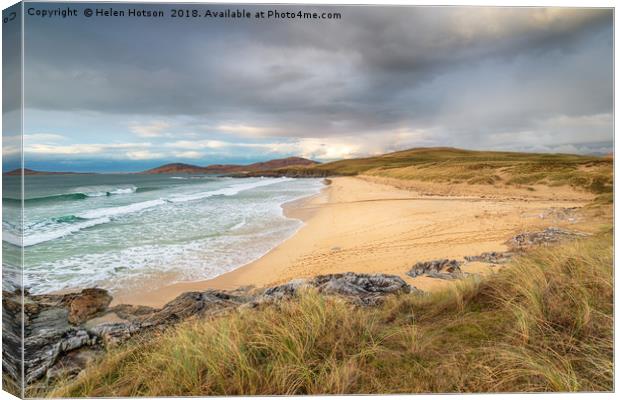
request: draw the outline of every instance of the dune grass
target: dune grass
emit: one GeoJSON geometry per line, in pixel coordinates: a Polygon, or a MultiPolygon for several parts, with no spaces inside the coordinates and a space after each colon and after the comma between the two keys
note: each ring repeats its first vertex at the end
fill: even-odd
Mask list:
{"type": "Polygon", "coordinates": [[[609,193],[613,192],[612,164],[605,162],[579,162],[562,160],[552,161],[531,160],[513,163],[500,161],[488,162],[472,161],[436,163],[389,169],[379,168],[367,171],[366,174],[391,178],[449,183],[485,184],[492,185],[519,186],[539,185],[554,186],[568,186],[588,192],[598,194],[609,193]]]}
{"type": "Polygon", "coordinates": [[[430,181],[434,182],[518,186],[531,185],[568,186],[597,194],[613,192],[613,160],[610,158],[564,154],[501,152],[487,151],[475,151],[450,148],[417,148],[373,157],[343,160],[307,167],[293,167],[276,170],[277,174],[289,174],[297,176],[352,176],[361,174],[408,180],[430,181]]]}
{"type": "Polygon", "coordinates": [[[539,250],[514,260],[510,266],[487,278],[469,278],[446,290],[422,296],[412,294],[390,297],[380,306],[373,308],[357,308],[339,298],[323,296],[310,290],[291,300],[255,309],[243,308],[222,317],[188,322],[157,336],[132,342],[112,351],[99,363],[89,368],[77,379],[59,383],[47,395],[51,397],[294,394],[567,391],[611,391],[613,382],[613,324],[612,233],[608,231],[586,239],[539,250]]]}

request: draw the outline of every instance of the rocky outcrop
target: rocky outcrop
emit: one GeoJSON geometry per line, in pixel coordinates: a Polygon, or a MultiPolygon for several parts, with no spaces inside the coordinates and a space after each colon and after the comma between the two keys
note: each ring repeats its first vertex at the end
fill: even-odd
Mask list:
{"type": "Polygon", "coordinates": [[[473,256],[464,256],[465,260],[469,262],[483,262],[491,264],[503,264],[508,262],[513,258],[513,253],[509,252],[484,252],[479,255],[473,256]]]}
{"type": "Polygon", "coordinates": [[[559,243],[566,240],[570,240],[588,236],[588,234],[579,232],[569,231],[554,227],[549,227],[541,231],[520,233],[509,240],[505,243],[510,247],[510,251],[502,252],[485,252],[478,255],[467,256],[463,257],[465,261],[444,259],[420,262],[416,263],[407,274],[412,277],[425,276],[442,279],[458,279],[470,274],[462,272],[461,267],[464,263],[479,262],[490,264],[491,266],[508,263],[514,256],[536,246],[545,246],[559,243]]]}
{"type": "Polygon", "coordinates": [[[510,247],[511,251],[501,252],[485,252],[478,255],[464,257],[467,262],[483,262],[491,264],[504,264],[510,261],[516,255],[536,246],[545,246],[557,244],[563,241],[577,239],[589,235],[581,232],[569,231],[554,227],[549,227],[541,231],[529,232],[524,232],[517,235],[508,240],[506,244],[510,247]]]}
{"type": "Polygon", "coordinates": [[[22,356],[21,352],[22,336],[22,316],[21,293],[18,289],[13,292],[3,291],[2,300],[2,337],[3,341],[2,350],[2,365],[3,377],[10,377],[17,385],[21,385],[22,356]]]}
{"type": "Polygon", "coordinates": [[[233,295],[223,292],[212,290],[202,292],[185,292],[159,309],[142,306],[119,305],[109,309],[109,313],[118,317],[121,321],[103,322],[91,327],[89,331],[98,337],[106,348],[121,344],[135,335],[154,329],[161,330],[189,318],[200,317],[207,315],[213,315],[238,306],[248,301],[248,298],[233,295]]]}
{"type": "Polygon", "coordinates": [[[96,361],[99,357],[103,355],[105,351],[99,346],[92,346],[88,347],[83,347],[60,356],[54,364],[47,370],[45,375],[48,380],[56,380],[64,377],[77,375],[92,363],[96,361]]]}
{"type": "Polygon", "coordinates": [[[565,240],[570,240],[588,236],[588,234],[579,232],[569,231],[554,227],[549,227],[542,231],[534,232],[525,232],[517,235],[510,239],[506,244],[514,251],[523,251],[536,246],[555,244],[565,240]]]}
{"type": "MultiPolygon", "coordinates": [[[[162,331],[187,319],[218,315],[244,305],[255,306],[262,303],[278,301],[292,297],[303,287],[313,287],[325,294],[342,296],[353,303],[366,306],[378,304],[385,295],[399,293],[408,293],[414,289],[397,276],[379,274],[375,275],[346,273],[320,276],[306,280],[298,280],[250,294],[249,289],[230,292],[212,290],[184,293],[159,309],[144,306],[120,305],[109,307],[112,297],[103,289],[86,289],[80,292],[58,295],[33,295],[24,292],[24,318],[25,323],[24,356],[25,382],[29,384],[41,379],[56,379],[77,374],[108,349],[118,345],[137,335],[152,331],[162,331]]],[[[18,321],[21,314],[21,292],[4,292],[3,305],[4,315],[8,321],[18,321]]],[[[6,360],[7,368],[20,362],[21,356],[17,351],[10,360],[6,360]]],[[[20,338],[15,336],[15,349],[19,348],[20,338]]],[[[4,370],[18,377],[18,371],[4,370]]]]}
{"type": "Polygon", "coordinates": [[[245,299],[222,292],[214,290],[209,290],[204,292],[187,292],[182,294],[167,304],[161,309],[151,313],[144,314],[139,320],[142,326],[155,326],[168,325],[176,323],[190,317],[200,316],[236,306],[242,303],[245,299]]]}
{"type": "Polygon", "coordinates": [[[442,279],[456,279],[461,278],[463,274],[460,267],[463,263],[463,261],[444,259],[430,261],[418,262],[406,274],[412,277],[423,276],[421,275],[442,279]]]}
{"type": "Polygon", "coordinates": [[[264,291],[257,301],[258,302],[273,301],[294,296],[302,288],[316,288],[320,293],[343,296],[350,301],[357,304],[366,306],[379,304],[384,296],[390,294],[417,292],[422,293],[418,289],[410,286],[401,278],[395,275],[377,274],[364,274],[348,272],[348,273],[339,274],[321,275],[311,279],[305,280],[297,279],[286,284],[270,288],[264,291]]]}
{"type": "MultiPolygon", "coordinates": [[[[237,306],[248,299],[216,291],[194,292],[184,293],[160,309],[141,306],[121,305],[109,308],[112,298],[106,290],[90,288],[78,293],[59,295],[32,295],[24,292],[24,364],[25,382],[30,383],[44,377],[55,378],[63,374],[81,370],[96,355],[104,351],[107,347],[117,345],[137,334],[153,329],[164,329],[188,318],[201,316],[237,306]],[[105,317],[115,315],[115,320],[111,322],[105,317]],[[59,366],[66,365],[66,369],[59,366]]],[[[22,296],[20,292],[3,292],[3,316],[6,322],[20,321],[22,296]]],[[[21,353],[16,352],[5,352],[5,371],[16,378],[21,374],[11,366],[20,365],[21,353]]],[[[14,349],[20,349],[21,338],[11,334],[10,324],[3,324],[4,339],[14,337],[14,349]]]]}
{"type": "Polygon", "coordinates": [[[139,305],[120,304],[115,306],[108,309],[108,312],[117,315],[121,319],[130,321],[134,321],[142,317],[153,313],[157,311],[158,309],[151,307],[139,305]]]}
{"type": "Polygon", "coordinates": [[[84,329],[71,327],[62,327],[58,326],[32,335],[26,336],[24,342],[24,358],[25,379],[26,383],[30,383],[44,376],[49,368],[56,363],[60,355],[87,346],[94,346],[98,344],[98,337],[84,329]]]}
{"type": "Polygon", "coordinates": [[[69,305],[69,310],[68,321],[74,325],[78,325],[96,316],[105,310],[112,301],[112,297],[103,289],[92,288],[86,289],[72,299],[69,305]]]}
{"type": "Polygon", "coordinates": [[[254,302],[257,303],[268,301],[280,300],[292,297],[297,294],[298,290],[301,288],[306,288],[310,287],[306,280],[301,279],[297,279],[289,282],[285,284],[280,285],[266,289],[254,302]]]}
{"type": "MultiPolygon", "coordinates": [[[[3,318],[5,322],[12,321],[19,321],[22,315],[24,323],[24,338],[23,342],[25,383],[29,383],[42,377],[46,372],[57,360],[60,355],[87,345],[91,346],[96,344],[97,338],[82,327],[73,326],[69,321],[70,307],[71,301],[78,297],[82,294],[31,296],[28,292],[23,292],[23,315],[21,311],[22,294],[19,290],[14,292],[3,292],[3,318]]],[[[14,343],[16,352],[4,352],[5,371],[18,381],[21,371],[13,371],[7,366],[14,365],[21,365],[21,354],[17,349],[21,348],[22,342],[21,337],[16,337],[14,343]]],[[[3,334],[6,339],[11,330],[7,324],[3,324],[3,334]]]]}
{"type": "Polygon", "coordinates": [[[395,275],[377,274],[372,275],[366,274],[350,273],[325,275],[317,276],[310,281],[311,285],[317,287],[321,293],[345,296],[359,303],[366,305],[374,305],[379,303],[383,296],[388,294],[407,293],[414,291],[421,292],[407,284],[403,279],[395,275]]]}

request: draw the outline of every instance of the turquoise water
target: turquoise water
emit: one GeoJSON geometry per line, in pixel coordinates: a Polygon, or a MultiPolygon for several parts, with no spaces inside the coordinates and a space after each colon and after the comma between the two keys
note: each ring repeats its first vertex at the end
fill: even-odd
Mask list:
{"type": "MultiPolygon", "coordinates": [[[[255,260],[289,237],[301,226],[301,221],[284,217],[281,204],[320,192],[323,183],[317,179],[261,178],[239,179],[207,176],[171,175],[120,175],[105,175],[27,176],[25,182],[25,201],[23,242],[24,248],[24,286],[34,293],[44,293],[57,290],[95,286],[112,290],[151,285],[163,276],[172,281],[188,281],[212,278],[255,260]]],[[[3,198],[7,218],[3,222],[3,247],[13,247],[20,244],[19,230],[10,224],[10,215],[19,211],[19,200],[3,198]]],[[[18,184],[18,178],[5,177],[7,185],[18,184]]]]}

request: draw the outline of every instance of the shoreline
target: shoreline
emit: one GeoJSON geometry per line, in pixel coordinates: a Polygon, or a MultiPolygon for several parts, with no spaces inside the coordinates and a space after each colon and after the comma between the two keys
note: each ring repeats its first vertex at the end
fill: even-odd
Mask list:
{"type": "Polygon", "coordinates": [[[236,274],[242,275],[244,271],[298,234],[300,230],[304,228],[307,220],[311,218],[313,214],[317,212],[316,204],[323,202],[330,187],[329,184],[325,184],[318,193],[283,203],[281,207],[285,217],[301,221],[302,225],[288,238],[253,261],[213,278],[195,281],[170,283],[153,291],[133,291],[127,294],[121,293],[114,296],[111,306],[122,304],[141,305],[155,307],[160,307],[180,294],[185,292],[210,289],[225,290],[230,291],[245,286],[257,286],[236,284],[236,274]]]}
{"type": "MultiPolygon", "coordinates": [[[[491,251],[506,251],[505,241],[518,232],[554,226],[576,227],[579,222],[540,217],[556,209],[569,209],[582,206],[588,201],[583,195],[580,199],[567,189],[568,198],[557,195],[558,190],[536,194],[544,198],[519,198],[509,191],[504,198],[486,198],[465,193],[449,195],[432,195],[362,178],[352,177],[337,177],[319,193],[281,205],[285,216],[301,220],[303,224],[293,235],[257,260],[209,280],[174,283],[155,290],[135,291],[115,295],[112,305],[127,304],[159,307],[183,293],[210,289],[233,290],[244,287],[258,288],[285,283],[294,279],[339,272],[382,273],[398,275],[411,285],[429,292],[453,283],[449,281],[421,276],[412,278],[405,274],[416,262],[447,258],[461,259],[465,256],[491,251]]],[[[492,273],[494,269],[482,263],[471,263],[464,271],[472,273],[492,273]]]]}

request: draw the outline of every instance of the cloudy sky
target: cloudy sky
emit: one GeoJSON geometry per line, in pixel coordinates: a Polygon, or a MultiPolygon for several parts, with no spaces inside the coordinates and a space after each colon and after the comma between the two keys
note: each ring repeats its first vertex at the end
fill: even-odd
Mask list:
{"type": "MultiPolygon", "coordinates": [[[[418,146],[450,146],[463,148],[600,154],[612,151],[612,10],[517,8],[330,7],[275,6],[280,11],[341,12],[341,20],[242,20],[95,18],[77,17],[64,19],[25,17],[25,149],[28,168],[86,171],[134,171],[174,161],[204,165],[214,163],[243,163],[295,155],[323,161],[377,154],[418,146]]],[[[5,154],[17,149],[5,141],[5,154]]],[[[59,6],[40,4],[36,8],[55,8],[59,6]]],[[[116,9],[126,9],[131,5],[115,4],[116,9]]],[[[209,6],[212,10],[237,7],[209,6]]],[[[169,9],[152,4],[150,9],[169,9]]],[[[244,6],[253,11],[262,8],[244,6]]]]}

